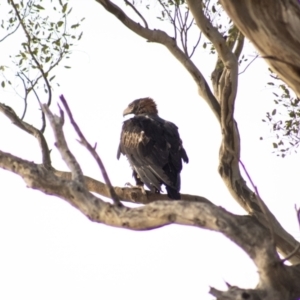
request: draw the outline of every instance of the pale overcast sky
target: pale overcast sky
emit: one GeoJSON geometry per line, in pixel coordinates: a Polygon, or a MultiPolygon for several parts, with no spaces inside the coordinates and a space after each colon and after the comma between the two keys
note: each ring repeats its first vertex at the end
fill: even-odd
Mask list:
{"type": "MultiPolygon", "coordinates": [[[[225,281],[241,287],[255,287],[257,280],[256,268],[243,251],[220,234],[196,228],[173,225],[148,232],[136,232],[93,223],[63,200],[29,189],[19,177],[1,169],[0,222],[0,299],[10,300],[23,299],[37,300],[122,299],[129,300],[176,299],[214,299],[208,294],[209,286],[226,289],[225,281]]],[[[147,42],[130,31],[94,1],[70,0],[74,21],[86,17],[82,27],[84,34],[69,61],[62,65],[72,65],[71,69],[58,68],[60,87],[54,88],[52,110],[57,111],[58,96],[63,93],[68,101],[75,117],[89,141],[98,144],[98,151],[106,166],[113,185],[123,186],[128,181],[133,182],[129,165],[124,156],[118,162],[116,155],[123,118],[122,111],[132,100],[146,96],[152,97],[157,103],[160,116],[177,124],[186,150],[191,162],[184,166],[182,174],[182,192],[204,196],[235,214],[245,213],[231,197],[217,171],[219,146],[221,139],[219,127],[212,112],[197,93],[197,88],[189,74],[163,46],[147,42]]],[[[265,84],[269,80],[266,64],[259,58],[240,78],[235,114],[239,125],[242,147],[242,159],[256,184],[263,199],[286,229],[300,239],[293,204],[300,204],[300,194],[298,183],[300,165],[299,156],[295,155],[282,159],[272,154],[271,139],[260,141],[259,136],[268,136],[269,129],[261,120],[273,104],[270,88],[265,84]]],[[[39,163],[41,158],[37,140],[16,128],[4,115],[0,115],[0,149],[39,163]]],[[[78,159],[86,175],[103,180],[99,170],[91,156],[76,141],[76,136],[70,125],[66,123],[65,132],[71,149],[78,159]]],[[[202,49],[195,56],[195,61],[208,80],[216,60],[202,49]]],[[[49,126],[45,132],[51,148],[54,168],[67,170],[54,145],[53,135],[49,126]]],[[[21,100],[10,91],[0,91],[1,101],[21,112],[21,100]]],[[[0,65],[6,64],[9,50],[17,51],[17,42],[12,38],[0,50],[0,65]]],[[[27,121],[38,120],[29,117],[34,111],[29,112],[27,121]]]]}

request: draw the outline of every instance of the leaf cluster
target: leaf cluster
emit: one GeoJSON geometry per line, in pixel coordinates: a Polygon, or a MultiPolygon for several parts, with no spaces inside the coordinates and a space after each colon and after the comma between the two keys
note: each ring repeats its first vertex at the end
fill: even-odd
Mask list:
{"type": "Polygon", "coordinates": [[[278,90],[272,94],[276,97],[273,100],[275,104],[275,108],[271,112],[267,112],[265,117],[262,121],[267,123],[270,127],[273,134],[272,137],[273,140],[272,143],[274,150],[277,156],[285,157],[285,156],[293,151],[297,152],[300,142],[300,133],[299,129],[300,121],[300,106],[299,104],[300,100],[290,88],[277,76],[269,69],[272,80],[266,84],[272,86],[278,90]]]}
{"type": "MultiPolygon", "coordinates": [[[[25,117],[27,111],[28,105],[32,98],[38,101],[39,107],[43,102],[50,106],[52,98],[52,89],[53,81],[56,77],[54,70],[62,61],[69,58],[75,41],[79,41],[83,33],[78,31],[83,19],[74,24],[68,24],[67,20],[72,11],[68,4],[68,0],[64,1],[60,0],[43,3],[43,0],[32,0],[26,1],[22,0],[17,3],[12,0],[8,0],[7,5],[8,13],[6,19],[1,19],[1,25],[0,36],[3,35],[0,41],[3,42],[19,29],[18,36],[20,43],[17,53],[9,55],[11,65],[0,65],[0,69],[2,73],[2,79],[1,84],[2,88],[8,87],[18,94],[20,98],[24,100],[24,107],[21,119],[25,117]]],[[[42,132],[45,127],[45,119],[42,113],[42,132]]],[[[65,66],[67,69],[71,66],[65,66]]]]}

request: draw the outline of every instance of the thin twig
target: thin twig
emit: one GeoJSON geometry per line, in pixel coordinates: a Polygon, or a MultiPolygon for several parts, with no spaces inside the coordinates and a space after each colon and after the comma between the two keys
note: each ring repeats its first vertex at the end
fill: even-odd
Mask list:
{"type": "MultiPolygon", "coordinates": [[[[17,31],[21,24],[20,20],[19,22],[15,29],[11,32],[7,34],[7,35],[0,39],[0,43],[2,42],[11,35],[15,33],[17,31]]],[[[26,17],[26,13],[28,8],[29,8],[31,3],[28,1],[24,10],[23,18],[22,20],[26,17]]]]}
{"type": "Polygon", "coordinates": [[[239,158],[239,162],[243,169],[253,188],[257,198],[259,206],[266,218],[268,223],[272,241],[273,245],[276,246],[275,243],[275,236],[274,231],[271,220],[269,216],[265,207],[265,205],[259,194],[257,187],[254,183],[251,177],[242,161],[239,158]]]}
{"type": "Polygon", "coordinates": [[[197,48],[200,42],[202,36],[202,32],[200,31],[198,39],[195,45],[193,47],[193,51],[192,49],[190,56],[189,54],[189,58],[190,58],[194,55],[195,51],[197,48]]]}
{"type": "Polygon", "coordinates": [[[19,73],[18,72],[16,76],[20,78],[23,84],[24,90],[25,90],[25,94],[23,98],[24,102],[24,108],[23,113],[20,119],[23,120],[25,116],[27,110],[28,102],[27,104],[28,92],[27,87],[25,81],[20,74],[21,73],[19,73]]]}
{"type": "MultiPolygon", "coordinates": [[[[194,19],[193,17],[190,23],[187,27],[187,32],[189,30],[194,23],[194,19]]],[[[200,30],[200,35],[202,33],[200,30]]]]}
{"type": "Polygon", "coordinates": [[[179,14],[177,14],[177,17],[179,15],[178,20],[180,27],[183,28],[184,24],[182,16],[181,10],[179,6],[180,5],[176,5],[177,9],[178,7],[179,14]]]}
{"type": "Polygon", "coordinates": [[[28,52],[29,52],[38,69],[41,73],[41,75],[43,78],[47,87],[48,91],[48,99],[47,103],[48,107],[50,106],[52,98],[52,93],[50,84],[47,78],[47,72],[44,72],[43,66],[40,64],[34,53],[31,48],[31,44],[32,40],[30,35],[25,25],[24,24],[17,7],[16,6],[13,0],[10,0],[10,2],[15,11],[17,17],[21,25],[26,36],[28,42],[27,45],[28,52]]]}
{"type": "MultiPolygon", "coordinates": [[[[35,89],[34,85],[27,75],[23,72],[22,71],[22,75],[27,79],[28,83],[30,83],[31,87],[31,89],[28,93],[27,96],[31,90],[32,90],[39,104],[41,109],[42,119],[42,125],[40,130],[43,134],[46,128],[46,121],[45,114],[42,108],[42,102],[41,102],[38,94],[35,89]]],[[[48,103],[47,104],[49,107],[48,103]]]]}
{"type": "Polygon", "coordinates": [[[282,258],[281,263],[283,263],[289,260],[296,254],[297,254],[300,249],[300,243],[298,243],[298,244],[292,252],[283,259],[282,258]]]}
{"type": "Polygon", "coordinates": [[[240,75],[245,72],[248,67],[253,63],[255,59],[257,59],[259,55],[257,54],[248,64],[244,69],[244,70],[237,74],[240,75]]]}
{"type": "Polygon", "coordinates": [[[80,143],[87,148],[88,152],[89,151],[96,161],[100,169],[106,184],[108,186],[110,193],[111,197],[116,205],[122,205],[111,183],[103,163],[101,159],[97,153],[95,149],[95,147],[92,147],[85,137],[74,119],[71,111],[68,105],[66,100],[63,95],[62,96],[61,94],[60,99],[69,117],[70,121],[74,128],[80,139],[80,143]]]}
{"type": "Polygon", "coordinates": [[[144,17],[142,15],[136,8],[135,6],[128,1],[126,0],[124,0],[126,4],[130,6],[135,12],[142,20],[144,22],[145,28],[148,28],[148,24],[144,17]]]}
{"type": "Polygon", "coordinates": [[[168,16],[169,19],[171,24],[173,25],[174,33],[174,38],[176,42],[177,38],[177,29],[179,33],[179,29],[176,25],[176,7],[174,10],[174,16],[173,18],[170,12],[166,7],[164,3],[160,0],[158,0],[158,2],[163,8],[163,9],[168,16]]]}
{"type": "Polygon", "coordinates": [[[18,29],[20,25],[20,21],[19,23],[14,30],[6,35],[1,39],[0,40],[0,44],[2,42],[11,35],[15,33],[18,29]]]}

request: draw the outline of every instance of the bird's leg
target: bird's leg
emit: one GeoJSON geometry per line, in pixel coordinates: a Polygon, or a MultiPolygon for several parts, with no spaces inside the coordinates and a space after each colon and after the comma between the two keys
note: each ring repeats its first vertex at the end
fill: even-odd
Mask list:
{"type": "Polygon", "coordinates": [[[141,180],[139,176],[135,170],[133,170],[133,176],[136,182],[136,186],[134,186],[130,183],[128,182],[124,185],[127,186],[128,186],[132,188],[136,188],[141,190],[142,194],[146,195],[146,190],[144,188],[144,184],[141,180]]]}
{"type": "Polygon", "coordinates": [[[146,191],[143,185],[138,185],[140,184],[134,185],[133,186],[130,182],[126,182],[125,185],[126,186],[127,186],[134,189],[139,189],[142,193],[142,194],[146,195],[146,191]]]}

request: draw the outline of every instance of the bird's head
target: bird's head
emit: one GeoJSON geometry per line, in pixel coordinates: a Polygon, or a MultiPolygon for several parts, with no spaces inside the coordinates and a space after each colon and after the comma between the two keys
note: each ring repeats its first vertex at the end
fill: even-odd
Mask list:
{"type": "Polygon", "coordinates": [[[157,111],[156,103],[150,98],[140,98],[142,99],[138,99],[130,103],[127,108],[123,111],[123,116],[130,114],[138,115],[141,114],[158,114],[158,109],[157,111]]]}

